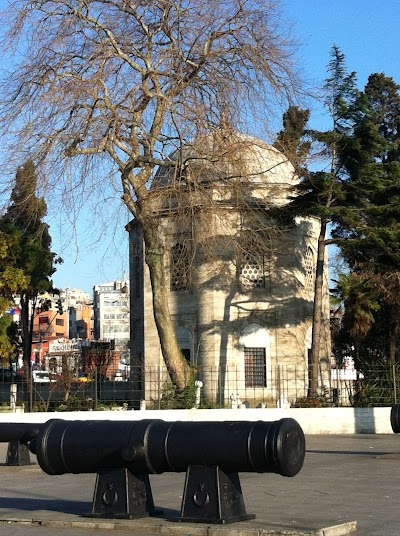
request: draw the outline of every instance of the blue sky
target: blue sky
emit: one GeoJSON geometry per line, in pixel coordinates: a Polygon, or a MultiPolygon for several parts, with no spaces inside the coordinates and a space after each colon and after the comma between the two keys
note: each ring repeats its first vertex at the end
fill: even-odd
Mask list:
{"type": "MultiPolygon", "coordinates": [[[[400,84],[400,7],[399,0],[322,0],[283,0],[283,7],[288,19],[293,25],[293,35],[299,43],[298,55],[300,67],[308,83],[315,88],[322,85],[326,76],[326,66],[330,59],[329,52],[335,43],[345,55],[348,69],[357,73],[359,86],[364,87],[370,73],[383,72],[400,84]]],[[[55,286],[62,288],[79,288],[91,293],[94,285],[117,279],[121,279],[124,271],[128,274],[128,237],[122,226],[129,220],[127,213],[122,212],[117,220],[114,215],[114,202],[104,207],[105,216],[109,221],[109,232],[96,237],[83,215],[76,224],[76,235],[66,243],[62,229],[51,223],[51,232],[53,239],[53,250],[63,257],[64,261],[63,265],[59,266],[53,278],[55,286]]],[[[320,106],[316,102],[311,108],[311,125],[320,129],[325,119],[320,106]]],[[[115,202],[119,203],[116,195],[115,202]]]]}

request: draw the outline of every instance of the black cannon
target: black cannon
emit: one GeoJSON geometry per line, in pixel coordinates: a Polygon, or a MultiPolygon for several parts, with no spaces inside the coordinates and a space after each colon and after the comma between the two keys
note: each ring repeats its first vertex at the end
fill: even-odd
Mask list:
{"type": "Polygon", "coordinates": [[[0,428],[0,434],[5,432],[5,437],[0,437],[0,442],[8,442],[6,465],[17,466],[29,465],[31,463],[30,458],[30,452],[28,448],[28,443],[38,435],[42,425],[22,423],[13,423],[4,428],[0,428]]]}
{"type": "Polygon", "coordinates": [[[305,453],[305,439],[302,429],[294,419],[283,419],[273,422],[166,422],[162,420],[122,421],[68,421],[53,419],[41,425],[0,424],[0,441],[20,438],[28,443],[30,450],[36,454],[40,466],[47,474],[58,475],[66,473],[97,473],[91,516],[98,517],[120,517],[129,518],[140,517],[154,513],[154,504],[148,475],[166,472],[187,472],[179,521],[226,523],[255,517],[246,513],[238,473],[243,472],[275,473],[290,477],[294,476],[302,469],[305,453]]]}
{"type": "Polygon", "coordinates": [[[390,417],[392,429],[394,433],[400,433],[400,405],[396,404],[394,405],[393,405],[391,409],[391,413],[390,417]]]}

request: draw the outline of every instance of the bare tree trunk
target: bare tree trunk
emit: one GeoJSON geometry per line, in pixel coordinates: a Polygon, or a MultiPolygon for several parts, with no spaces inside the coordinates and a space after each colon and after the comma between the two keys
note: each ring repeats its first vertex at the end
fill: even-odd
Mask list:
{"type": "Polygon", "coordinates": [[[308,397],[316,397],[318,388],[318,374],[320,358],[320,354],[322,330],[323,293],[324,270],[325,260],[325,251],[326,245],[325,241],[326,229],[326,221],[321,221],[321,226],[318,239],[317,258],[315,277],[314,297],[313,316],[311,355],[309,366],[309,384],[308,397]]]}
{"type": "Polygon", "coordinates": [[[160,231],[158,225],[149,225],[143,226],[143,232],[145,247],[145,259],[149,269],[153,299],[153,312],[156,325],[159,336],[163,358],[172,381],[177,388],[178,392],[182,392],[188,384],[190,377],[190,367],[181,353],[176,339],[175,330],[170,314],[168,301],[169,289],[166,278],[164,262],[164,249],[159,236],[160,231]]]}

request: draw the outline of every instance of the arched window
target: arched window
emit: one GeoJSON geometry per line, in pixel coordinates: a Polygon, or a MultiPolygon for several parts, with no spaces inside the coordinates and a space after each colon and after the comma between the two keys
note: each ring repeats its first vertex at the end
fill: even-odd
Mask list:
{"type": "Polygon", "coordinates": [[[191,277],[191,255],[190,250],[186,243],[182,242],[178,242],[171,250],[170,265],[170,289],[173,291],[184,291],[190,289],[191,277]]]}
{"type": "Polygon", "coordinates": [[[306,290],[310,291],[314,291],[314,269],[315,271],[314,262],[314,255],[312,249],[308,246],[305,255],[304,263],[305,277],[305,286],[306,290]]]}

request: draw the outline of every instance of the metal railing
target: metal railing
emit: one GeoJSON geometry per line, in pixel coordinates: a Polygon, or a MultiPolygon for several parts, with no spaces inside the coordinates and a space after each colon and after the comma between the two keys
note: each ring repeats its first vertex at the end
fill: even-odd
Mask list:
{"type": "Polygon", "coordinates": [[[24,406],[25,411],[58,411],[138,408],[145,403],[148,409],[170,409],[188,407],[260,407],[389,406],[400,401],[400,366],[370,366],[361,372],[347,369],[320,369],[318,391],[313,397],[309,397],[309,370],[297,366],[281,365],[273,368],[264,368],[265,382],[256,381],[254,386],[245,374],[244,367],[231,366],[193,369],[187,390],[180,394],[176,392],[165,369],[161,367],[131,367],[130,378],[105,379],[100,375],[84,378],[58,378],[46,383],[27,381],[23,377],[0,374],[0,403],[4,408],[24,406]]]}

